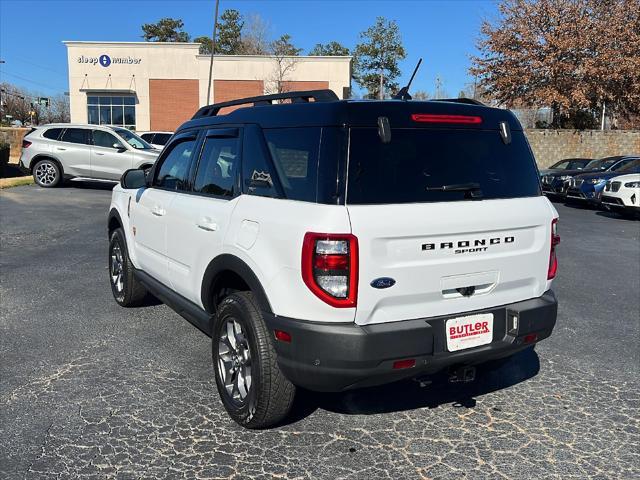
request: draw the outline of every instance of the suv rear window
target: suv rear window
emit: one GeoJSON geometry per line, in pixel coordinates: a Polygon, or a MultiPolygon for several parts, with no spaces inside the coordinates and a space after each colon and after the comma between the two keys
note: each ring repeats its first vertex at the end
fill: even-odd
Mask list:
{"type": "Polygon", "coordinates": [[[477,184],[482,199],[493,199],[536,196],[540,195],[538,175],[534,160],[522,131],[513,131],[511,144],[505,144],[497,130],[445,129],[391,129],[391,143],[382,143],[375,128],[352,128],[350,132],[347,204],[378,204],[457,201],[470,198],[469,192],[430,190],[447,185],[477,184]]]}

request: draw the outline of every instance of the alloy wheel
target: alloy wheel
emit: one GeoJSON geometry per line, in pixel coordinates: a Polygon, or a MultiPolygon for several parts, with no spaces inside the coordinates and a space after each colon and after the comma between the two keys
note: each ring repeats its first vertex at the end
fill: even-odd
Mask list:
{"type": "Polygon", "coordinates": [[[35,173],[36,179],[38,183],[44,186],[49,186],[54,184],[57,179],[57,171],[55,166],[50,162],[42,162],[35,168],[35,173]]]}
{"type": "Polygon", "coordinates": [[[112,248],[110,257],[111,261],[110,271],[111,275],[110,275],[112,284],[119,295],[123,293],[124,289],[124,264],[122,251],[119,242],[116,242],[112,248]]]}
{"type": "Polygon", "coordinates": [[[219,371],[223,385],[229,398],[238,406],[244,405],[250,392],[252,381],[252,373],[251,354],[249,344],[241,325],[236,319],[228,318],[222,327],[218,345],[218,355],[219,371]]]}

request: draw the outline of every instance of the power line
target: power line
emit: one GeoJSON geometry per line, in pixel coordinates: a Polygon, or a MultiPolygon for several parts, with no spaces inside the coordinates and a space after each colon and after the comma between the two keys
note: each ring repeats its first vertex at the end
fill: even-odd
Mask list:
{"type": "Polygon", "coordinates": [[[23,58],[9,57],[7,57],[11,59],[12,64],[15,60],[16,61],[37,67],[41,69],[47,70],[54,73],[66,78],[66,74],[59,70],[46,66],[37,63],[30,60],[27,60],[23,58]]]}
{"type": "MultiPolygon", "coordinates": [[[[21,76],[1,70],[0,69],[0,74],[7,75],[33,84],[38,85],[52,91],[59,91],[60,89],[61,88],[55,87],[55,88],[50,86],[21,76]]],[[[64,90],[64,88],[61,89],[64,90]]]]}

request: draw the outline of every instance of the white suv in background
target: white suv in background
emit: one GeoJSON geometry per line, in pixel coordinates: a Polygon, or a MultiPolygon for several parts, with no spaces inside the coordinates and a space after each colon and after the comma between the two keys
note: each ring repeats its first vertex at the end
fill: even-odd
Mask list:
{"type": "Polygon", "coordinates": [[[203,107],[175,133],[148,174],[142,170],[127,171],[113,191],[108,221],[110,282],[115,301],[126,307],[138,304],[149,291],[212,337],[213,368],[221,401],[233,419],[248,429],[275,425],[288,414],[297,387],[318,391],[339,391],[393,382],[450,368],[450,381],[472,381],[476,364],[509,356],[550,336],[556,322],[557,302],[550,285],[557,272],[557,212],[541,192],[536,164],[521,126],[511,112],[469,103],[468,99],[445,101],[340,101],[331,90],[262,96],[203,107]],[[220,115],[221,108],[244,103],[256,105],[220,115]],[[292,103],[270,104],[288,98],[292,103]]]}
{"type": "Polygon", "coordinates": [[[160,152],[134,133],[122,127],[110,126],[66,124],[51,124],[38,127],[23,138],[20,164],[25,170],[32,174],[36,183],[42,187],[54,187],[60,183],[62,179],[91,179],[117,181],[126,170],[133,168],[150,168],[160,152]]]}
{"type": "Polygon", "coordinates": [[[602,206],[610,210],[631,215],[640,214],[640,174],[628,174],[611,178],[606,184],[601,197],[601,202],[602,206]]]}

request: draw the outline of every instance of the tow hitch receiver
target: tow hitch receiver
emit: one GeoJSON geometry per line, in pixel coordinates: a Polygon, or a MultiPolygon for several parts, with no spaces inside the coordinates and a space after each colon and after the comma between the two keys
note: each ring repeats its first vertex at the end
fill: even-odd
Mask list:
{"type": "Polygon", "coordinates": [[[475,379],[476,371],[476,367],[472,366],[461,366],[449,369],[449,377],[448,381],[451,383],[464,383],[473,382],[475,379]]]}

